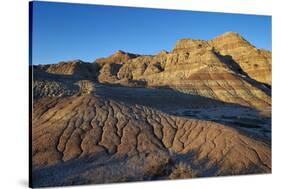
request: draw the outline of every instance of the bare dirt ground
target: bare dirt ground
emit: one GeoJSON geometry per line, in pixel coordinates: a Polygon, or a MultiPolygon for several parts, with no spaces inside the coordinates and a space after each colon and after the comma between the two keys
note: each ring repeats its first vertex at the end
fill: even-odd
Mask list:
{"type": "Polygon", "coordinates": [[[80,89],[76,95],[52,97],[45,97],[38,99],[34,104],[33,124],[32,131],[33,183],[34,187],[64,185],[119,182],[166,179],[186,178],[271,172],[271,162],[270,135],[266,136],[260,127],[271,127],[266,121],[259,123],[259,112],[250,108],[224,103],[203,97],[180,93],[171,89],[143,88],[134,88],[111,86],[96,84],[89,81],[76,82],[80,89]],[[242,132],[241,124],[246,118],[256,120],[255,128],[251,127],[251,120],[246,120],[245,127],[250,132],[242,132]]]}

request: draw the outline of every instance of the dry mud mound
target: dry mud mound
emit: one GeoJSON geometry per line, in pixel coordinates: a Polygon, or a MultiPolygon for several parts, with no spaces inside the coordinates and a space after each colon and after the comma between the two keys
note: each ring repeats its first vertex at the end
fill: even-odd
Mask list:
{"type": "Polygon", "coordinates": [[[125,104],[88,94],[82,95],[81,94],[63,98],[53,97],[42,98],[35,103],[33,109],[32,144],[33,186],[45,186],[117,182],[143,180],[178,178],[185,178],[197,176],[201,177],[208,176],[256,173],[271,173],[271,150],[270,145],[240,133],[236,130],[214,122],[173,116],[166,114],[144,106],[129,106],[125,104]]]}

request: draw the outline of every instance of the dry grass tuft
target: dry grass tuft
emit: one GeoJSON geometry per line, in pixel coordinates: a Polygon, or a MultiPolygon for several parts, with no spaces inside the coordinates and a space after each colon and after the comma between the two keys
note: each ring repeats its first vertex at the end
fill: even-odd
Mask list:
{"type": "Polygon", "coordinates": [[[169,175],[170,179],[177,179],[190,178],[194,178],[198,177],[198,172],[196,171],[189,165],[184,162],[179,162],[179,163],[175,165],[175,166],[172,170],[171,174],[169,175]]]}

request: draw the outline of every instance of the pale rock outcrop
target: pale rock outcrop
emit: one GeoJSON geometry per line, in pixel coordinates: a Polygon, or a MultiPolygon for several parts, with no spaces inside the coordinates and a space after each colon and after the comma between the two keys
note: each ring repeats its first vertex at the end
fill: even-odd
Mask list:
{"type": "Polygon", "coordinates": [[[224,34],[214,38],[214,39],[208,41],[209,44],[213,46],[223,55],[227,55],[232,57],[240,66],[243,70],[245,72],[252,78],[258,81],[266,84],[271,86],[271,52],[266,50],[258,49],[252,45],[241,36],[237,33],[232,32],[228,32],[224,34]]]}

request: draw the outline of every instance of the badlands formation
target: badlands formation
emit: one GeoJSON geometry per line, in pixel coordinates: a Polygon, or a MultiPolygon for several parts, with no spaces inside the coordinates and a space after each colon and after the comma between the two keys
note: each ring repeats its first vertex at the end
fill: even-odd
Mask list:
{"type": "Polygon", "coordinates": [[[260,173],[271,173],[271,52],[256,48],[237,33],[228,32],[208,41],[202,40],[184,39],[178,40],[171,52],[163,51],[155,55],[141,55],[118,51],[109,57],[96,59],[92,64],[77,60],[49,65],[32,65],[33,77],[32,146],[32,183],[33,187],[99,183],[168,179],[260,173]]]}

